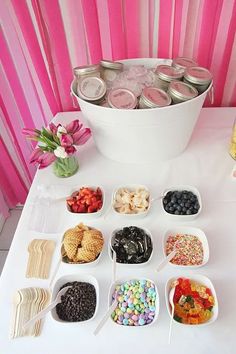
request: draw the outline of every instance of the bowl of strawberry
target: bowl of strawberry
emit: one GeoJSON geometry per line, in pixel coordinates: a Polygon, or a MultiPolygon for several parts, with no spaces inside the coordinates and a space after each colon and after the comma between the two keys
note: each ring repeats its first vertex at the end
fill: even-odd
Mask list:
{"type": "Polygon", "coordinates": [[[94,187],[88,186],[90,187],[82,187],[78,190],[73,191],[73,192],[70,197],[69,196],[66,200],[67,210],[72,213],[79,214],[81,214],[91,216],[98,216],[102,213],[104,204],[104,192],[102,188],[100,187],[94,187]]]}

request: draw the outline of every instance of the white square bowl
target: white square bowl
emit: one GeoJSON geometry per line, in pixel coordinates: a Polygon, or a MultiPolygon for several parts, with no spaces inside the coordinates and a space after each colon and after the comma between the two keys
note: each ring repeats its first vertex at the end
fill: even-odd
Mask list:
{"type": "Polygon", "coordinates": [[[171,219],[174,221],[189,221],[193,220],[198,217],[201,212],[202,208],[202,203],[200,194],[197,188],[193,186],[187,185],[177,185],[179,186],[174,186],[164,190],[163,194],[162,203],[162,209],[165,215],[166,215],[171,219]],[[194,193],[197,197],[199,204],[199,209],[197,213],[196,214],[188,215],[177,215],[169,213],[164,209],[163,200],[164,197],[168,192],[173,191],[183,191],[185,190],[194,193]]]}
{"type": "MultiPolygon", "coordinates": [[[[187,278],[193,281],[195,281],[209,288],[211,291],[214,298],[215,302],[214,306],[212,310],[213,316],[207,322],[200,324],[186,324],[175,321],[178,325],[183,326],[198,326],[196,327],[204,326],[208,325],[212,323],[217,319],[218,315],[218,302],[215,290],[213,285],[210,279],[203,275],[195,274],[187,274],[182,277],[183,278],[187,278]]],[[[178,276],[180,277],[175,277],[171,278],[166,282],[165,291],[165,296],[167,311],[168,311],[170,318],[171,316],[171,311],[169,301],[169,295],[171,288],[171,286],[172,282],[176,280],[182,276],[178,276]]]]}
{"type": "Polygon", "coordinates": [[[113,191],[111,204],[113,212],[117,215],[118,215],[125,218],[132,219],[137,219],[145,217],[148,213],[151,205],[151,201],[150,192],[148,188],[144,185],[134,184],[129,184],[127,185],[123,185],[119,186],[113,191]],[[146,210],[142,212],[132,214],[122,213],[118,212],[114,207],[115,197],[119,189],[123,189],[122,188],[128,189],[128,190],[132,191],[136,189],[141,188],[145,189],[149,194],[149,204],[147,210],[146,210]]]}
{"type": "Polygon", "coordinates": [[[75,281],[82,282],[86,282],[91,284],[95,287],[96,295],[96,304],[95,311],[93,317],[85,321],[75,322],[71,322],[62,320],[58,317],[55,306],[51,311],[51,315],[54,320],[63,324],[78,325],[85,324],[94,319],[97,313],[98,308],[99,304],[99,287],[97,279],[91,275],[85,274],[78,274],[73,274],[65,275],[56,280],[52,292],[52,296],[51,301],[53,302],[55,299],[61,287],[65,284],[69,282],[73,282],[75,281]]]}
{"type": "Polygon", "coordinates": [[[169,262],[170,265],[174,267],[188,269],[193,269],[198,268],[203,266],[208,262],[209,258],[209,247],[206,235],[205,234],[201,229],[193,227],[183,226],[178,226],[170,229],[165,232],[163,239],[163,254],[165,258],[166,256],[166,244],[167,240],[170,235],[183,234],[193,235],[197,237],[202,242],[203,250],[203,261],[201,265],[188,265],[190,266],[183,265],[179,265],[169,262]]]}
{"type": "MultiPolygon", "coordinates": [[[[123,267],[137,268],[141,268],[149,264],[152,258],[153,254],[154,243],[153,242],[153,237],[151,233],[148,229],[141,227],[143,228],[136,226],[139,228],[145,231],[146,234],[150,237],[152,245],[152,251],[149,258],[146,262],[136,264],[132,263],[122,263],[116,262],[117,265],[123,267]]],[[[109,240],[108,245],[108,252],[110,260],[112,261],[112,254],[111,250],[112,246],[112,241],[116,233],[117,232],[123,229],[123,226],[122,228],[118,228],[113,231],[109,240]]],[[[126,226],[129,227],[134,225],[129,225],[131,226],[126,226]]]]}
{"type": "MultiPolygon", "coordinates": [[[[62,251],[64,235],[63,235],[61,243],[61,260],[63,264],[67,264],[69,266],[75,266],[83,268],[93,267],[93,266],[97,265],[100,260],[102,254],[104,250],[104,246],[105,242],[104,235],[103,238],[104,242],[103,247],[100,253],[95,260],[90,262],[84,263],[67,262],[64,260],[62,255],[63,251],[62,251]]],[[[91,229],[94,229],[92,226],[91,229]]],[[[89,227],[88,224],[87,226],[89,227]]],[[[101,232],[100,229],[99,231],[101,232]]]]}
{"type": "Polygon", "coordinates": [[[108,299],[108,307],[109,309],[112,304],[112,297],[116,286],[124,283],[128,281],[137,280],[143,280],[152,282],[155,286],[156,296],[155,306],[156,310],[155,311],[155,315],[153,320],[151,323],[143,325],[144,326],[129,326],[121,325],[117,324],[110,316],[110,321],[113,322],[114,325],[118,325],[122,327],[137,328],[135,327],[141,328],[139,327],[145,328],[145,327],[153,325],[157,320],[159,315],[160,305],[160,300],[158,290],[156,285],[154,281],[147,278],[146,278],[137,277],[132,279],[128,278],[122,278],[117,280],[113,283],[111,285],[109,290],[108,299]]]}
{"type": "Polygon", "coordinates": [[[81,188],[90,188],[94,190],[95,190],[98,188],[100,188],[102,193],[102,208],[97,211],[98,212],[88,213],[77,213],[70,211],[69,207],[67,204],[67,200],[66,202],[66,206],[67,212],[71,215],[75,216],[79,218],[83,218],[83,220],[92,219],[100,217],[104,211],[105,205],[105,192],[102,186],[95,186],[87,185],[85,186],[76,188],[76,187],[71,190],[70,195],[66,199],[71,197],[71,196],[74,192],[78,192],[80,189],[81,188]]]}

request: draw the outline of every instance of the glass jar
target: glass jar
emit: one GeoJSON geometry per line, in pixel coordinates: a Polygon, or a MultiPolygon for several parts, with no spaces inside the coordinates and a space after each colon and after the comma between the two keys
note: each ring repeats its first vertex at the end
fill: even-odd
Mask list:
{"type": "Polygon", "coordinates": [[[69,177],[75,174],[79,168],[78,160],[76,156],[73,156],[75,155],[64,158],[57,158],[54,163],[53,166],[53,170],[54,174],[58,177],[63,177],[61,178],[69,177]]]}
{"type": "Polygon", "coordinates": [[[101,60],[100,64],[101,66],[101,76],[106,83],[108,88],[111,88],[114,80],[115,80],[118,74],[123,71],[123,64],[119,62],[115,62],[107,60],[101,60]]]}
{"type": "Polygon", "coordinates": [[[171,104],[171,99],[169,95],[164,91],[155,87],[146,87],[142,92],[139,102],[139,108],[143,109],[150,108],[154,108],[167,106],[171,104]]]}
{"type": "Polygon", "coordinates": [[[178,70],[186,71],[184,70],[187,68],[193,66],[198,66],[198,63],[193,60],[193,59],[185,57],[177,57],[172,60],[172,66],[178,70]]]}
{"type": "Polygon", "coordinates": [[[137,98],[133,92],[127,89],[123,88],[116,88],[118,89],[114,89],[109,92],[107,100],[109,105],[111,108],[122,109],[132,109],[136,108],[137,104],[137,98]]]}
{"type": "Polygon", "coordinates": [[[176,80],[181,80],[183,76],[183,71],[180,71],[169,65],[158,65],[154,73],[156,74],[155,83],[154,81],[154,86],[161,89],[165,91],[167,91],[169,85],[171,81],[176,80]]]}
{"type": "Polygon", "coordinates": [[[208,69],[201,67],[194,66],[196,67],[190,67],[185,70],[184,77],[183,81],[189,84],[190,84],[196,88],[200,94],[204,92],[208,88],[212,81],[212,75],[208,69]]]}
{"type": "Polygon", "coordinates": [[[73,70],[74,75],[77,79],[77,80],[82,78],[92,76],[96,77],[100,77],[100,66],[97,64],[93,65],[91,65],[75,67],[73,70]]]}
{"type": "Polygon", "coordinates": [[[236,118],[233,125],[231,140],[229,150],[229,152],[231,156],[235,161],[236,159],[236,118]]]}
{"type": "Polygon", "coordinates": [[[96,104],[98,104],[104,100],[106,93],[106,85],[104,81],[100,78],[96,77],[86,77],[84,78],[79,80],[78,82],[77,89],[77,93],[79,97],[89,102],[96,104]]]}
{"type": "Polygon", "coordinates": [[[191,85],[183,82],[181,81],[172,81],[170,84],[167,92],[168,92],[174,104],[175,104],[187,101],[192,99],[197,96],[198,96],[198,92],[196,88],[195,88],[191,85]]]}

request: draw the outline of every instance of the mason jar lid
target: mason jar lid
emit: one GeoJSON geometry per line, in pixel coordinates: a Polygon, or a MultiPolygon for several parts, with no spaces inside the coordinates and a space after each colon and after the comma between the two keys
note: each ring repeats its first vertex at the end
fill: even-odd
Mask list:
{"type": "Polygon", "coordinates": [[[185,57],[176,57],[178,58],[174,58],[172,62],[172,66],[179,70],[184,70],[189,67],[193,66],[197,66],[198,65],[193,59],[185,57]]]}
{"type": "Polygon", "coordinates": [[[173,67],[169,65],[160,65],[156,67],[155,74],[158,75],[159,78],[165,81],[167,81],[169,82],[173,80],[180,79],[183,77],[183,71],[180,71],[173,67]]]}
{"type": "Polygon", "coordinates": [[[212,80],[212,75],[209,70],[208,70],[205,68],[196,66],[194,67],[190,67],[186,69],[184,76],[185,79],[194,84],[200,84],[198,85],[205,84],[209,84],[212,80]]]}
{"type": "Polygon", "coordinates": [[[83,99],[89,101],[96,101],[102,98],[106,93],[106,85],[104,81],[100,78],[91,76],[82,79],[78,82],[77,91],[78,95],[83,99]]]}
{"type": "Polygon", "coordinates": [[[84,75],[94,73],[92,72],[96,72],[100,70],[100,68],[99,64],[94,64],[96,65],[91,65],[75,67],[73,70],[74,76],[76,76],[76,77],[84,75]]]}
{"type": "Polygon", "coordinates": [[[101,66],[105,68],[113,69],[118,70],[122,70],[123,68],[123,63],[117,62],[106,60],[101,60],[100,63],[101,66]]]}
{"type": "Polygon", "coordinates": [[[172,81],[169,86],[168,91],[170,94],[171,95],[183,101],[189,100],[197,96],[198,94],[198,92],[196,88],[189,84],[185,83],[181,81],[172,81]]]}
{"type": "Polygon", "coordinates": [[[146,87],[142,92],[141,99],[142,97],[143,102],[147,107],[151,107],[151,108],[167,106],[171,104],[171,99],[170,97],[165,91],[155,87],[146,87]]]}
{"type": "Polygon", "coordinates": [[[117,88],[112,90],[111,90],[108,95],[108,102],[110,106],[110,107],[120,109],[134,109],[137,105],[137,99],[134,93],[131,91],[125,88],[117,88]]]}

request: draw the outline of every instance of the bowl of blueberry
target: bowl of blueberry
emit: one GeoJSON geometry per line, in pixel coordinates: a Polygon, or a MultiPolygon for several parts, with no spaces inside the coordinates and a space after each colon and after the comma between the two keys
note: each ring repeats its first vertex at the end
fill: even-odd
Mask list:
{"type": "Polygon", "coordinates": [[[181,186],[176,186],[165,190],[163,194],[162,205],[164,213],[173,219],[182,221],[185,220],[192,220],[196,218],[200,213],[202,209],[202,205],[201,198],[200,194],[196,187],[187,185],[179,185],[181,186]]]}

